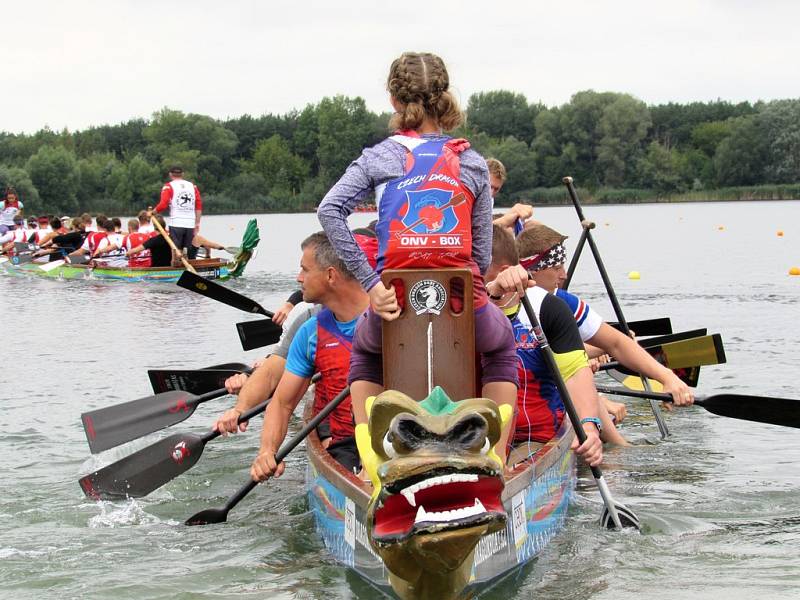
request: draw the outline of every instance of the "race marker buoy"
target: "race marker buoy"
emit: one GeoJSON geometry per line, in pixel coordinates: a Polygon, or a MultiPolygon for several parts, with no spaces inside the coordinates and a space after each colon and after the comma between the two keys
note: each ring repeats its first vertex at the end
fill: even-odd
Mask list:
{"type": "Polygon", "coordinates": [[[641,277],[639,272],[637,271],[633,271],[629,272],[628,277],[631,280],[639,280],[641,277]]]}
{"type": "Polygon", "coordinates": [[[776,232],[778,237],[782,237],[784,236],[784,232],[781,230],[779,230],[776,232]]]}
{"type": "Polygon", "coordinates": [[[794,276],[800,276],[800,267],[794,266],[789,269],[789,275],[794,276]]]}

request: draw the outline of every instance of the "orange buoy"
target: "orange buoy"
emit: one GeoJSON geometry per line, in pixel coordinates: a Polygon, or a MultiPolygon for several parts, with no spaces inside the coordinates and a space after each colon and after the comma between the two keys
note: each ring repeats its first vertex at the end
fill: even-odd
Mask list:
{"type": "Polygon", "coordinates": [[[800,267],[798,267],[794,266],[789,269],[789,275],[796,276],[800,276],[800,267]]]}
{"type": "Polygon", "coordinates": [[[779,237],[783,237],[784,236],[784,232],[782,230],[778,230],[777,232],[777,236],[779,237]]]}
{"type": "Polygon", "coordinates": [[[719,227],[718,225],[718,230],[721,231],[722,231],[726,228],[724,226],[720,225],[719,227]]]}

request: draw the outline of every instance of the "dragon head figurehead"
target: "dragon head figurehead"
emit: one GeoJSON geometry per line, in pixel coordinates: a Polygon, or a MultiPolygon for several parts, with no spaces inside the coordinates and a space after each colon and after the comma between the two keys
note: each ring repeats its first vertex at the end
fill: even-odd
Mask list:
{"type": "Polygon", "coordinates": [[[465,586],[470,575],[472,553],[481,536],[504,528],[507,516],[502,504],[503,466],[494,449],[500,438],[502,426],[511,418],[511,407],[500,407],[490,399],[479,398],[454,402],[437,386],[423,402],[417,402],[400,392],[389,390],[367,401],[368,424],[360,424],[355,431],[359,451],[374,488],[367,515],[370,542],[391,573],[390,582],[402,598],[451,597],[465,586]]]}

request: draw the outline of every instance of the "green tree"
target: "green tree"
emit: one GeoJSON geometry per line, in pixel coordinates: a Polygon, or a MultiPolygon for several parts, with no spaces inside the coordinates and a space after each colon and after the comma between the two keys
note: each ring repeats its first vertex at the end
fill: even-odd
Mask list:
{"type": "Polygon", "coordinates": [[[486,152],[485,156],[495,158],[501,161],[506,169],[508,178],[497,200],[504,204],[505,199],[520,191],[534,188],[538,184],[537,167],[535,157],[526,143],[513,137],[508,137],[490,146],[486,152]]]}
{"type": "Polygon", "coordinates": [[[541,107],[529,105],[524,95],[505,90],[476,93],[469,97],[467,110],[468,119],[471,128],[485,133],[494,138],[503,138],[511,136],[530,144],[534,138],[535,132],[534,121],[541,107]]]}
{"type": "Polygon", "coordinates": [[[43,146],[27,161],[26,168],[32,182],[39,193],[43,209],[54,213],[59,212],[71,214],[77,214],[79,207],[77,201],[77,193],[79,182],[79,174],[75,153],[60,146],[43,146]]]}
{"type": "Polygon", "coordinates": [[[118,162],[114,154],[110,152],[92,154],[78,160],[77,165],[79,176],[79,185],[77,195],[81,206],[106,197],[106,182],[114,167],[118,162]]]}
{"type": "Polygon", "coordinates": [[[769,143],[761,129],[761,123],[755,115],[734,120],[731,125],[731,134],[720,143],[714,158],[715,179],[717,184],[723,186],[754,185],[764,183],[766,166],[769,159],[769,143]]]}
{"type": "Polygon", "coordinates": [[[319,177],[324,186],[329,187],[340,177],[350,163],[358,157],[364,147],[368,145],[372,138],[374,130],[374,123],[362,97],[350,98],[341,95],[333,98],[324,98],[317,107],[318,136],[317,155],[319,163],[319,177]]]}
{"type": "Polygon", "coordinates": [[[604,184],[608,186],[620,187],[632,180],[633,170],[636,161],[642,153],[642,143],[651,125],[651,121],[648,109],[645,103],[629,95],[622,94],[604,108],[598,126],[601,136],[597,150],[597,162],[602,174],[604,184]]]}
{"type": "Polygon", "coordinates": [[[242,166],[244,171],[259,174],[263,180],[267,193],[278,186],[295,195],[300,190],[309,171],[308,166],[302,158],[292,153],[287,142],[278,135],[274,135],[268,139],[260,141],[254,151],[252,160],[244,162],[242,166]]]}

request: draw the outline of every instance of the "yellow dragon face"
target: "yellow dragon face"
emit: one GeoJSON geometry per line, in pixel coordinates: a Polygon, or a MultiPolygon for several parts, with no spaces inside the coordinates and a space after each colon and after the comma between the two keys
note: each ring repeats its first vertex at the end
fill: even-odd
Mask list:
{"type": "Polygon", "coordinates": [[[398,391],[386,391],[366,403],[370,422],[357,426],[356,437],[363,463],[374,485],[374,490],[367,514],[369,537],[373,547],[393,574],[412,584],[427,574],[441,574],[472,566],[465,563],[481,536],[504,528],[507,516],[500,498],[504,487],[502,463],[493,449],[500,439],[502,425],[511,418],[511,407],[500,407],[489,399],[477,398],[453,403],[438,386],[423,402],[417,402],[398,391]]]}

